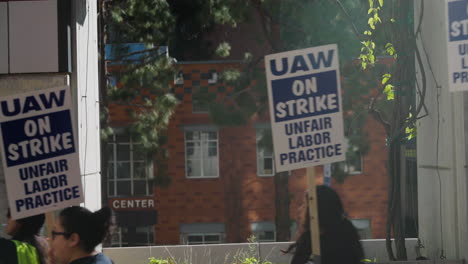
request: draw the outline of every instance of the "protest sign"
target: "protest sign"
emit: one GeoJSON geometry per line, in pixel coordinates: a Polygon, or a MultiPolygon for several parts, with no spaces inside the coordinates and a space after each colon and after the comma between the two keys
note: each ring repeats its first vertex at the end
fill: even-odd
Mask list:
{"type": "Polygon", "coordinates": [[[285,171],[341,161],[345,160],[345,153],[341,98],[340,78],[337,46],[333,44],[323,46],[268,55],[265,60],[273,140],[275,159],[275,164],[277,171],[285,171]]]}
{"type": "Polygon", "coordinates": [[[13,219],[21,218],[62,208],[83,202],[83,197],[79,165],[79,158],[74,131],[73,112],[71,105],[70,87],[64,86],[56,88],[33,91],[28,93],[0,98],[0,144],[10,210],[13,219]]]}

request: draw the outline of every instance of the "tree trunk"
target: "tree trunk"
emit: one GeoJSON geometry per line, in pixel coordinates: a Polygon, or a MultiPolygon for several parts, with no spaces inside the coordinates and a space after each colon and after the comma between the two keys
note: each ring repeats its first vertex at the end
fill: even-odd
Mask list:
{"type": "Polygon", "coordinates": [[[412,1],[402,0],[395,0],[393,3],[393,8],[397,22],[392,24],[392,32],[395,37],[393,43],[399,55],[396,64],[396,70],[393,79],[396,87],[391,124],[391,129],[388,136],[389,140],[389,189],[386,244],[389,257],[390,260],[407,260],[407,255],[405,243],[404,215],[402,211],[402,196],[401,189],[402,173],[403,173],[401,164],[402,160],[402,144],[404,144],[405,136],[404,129],[408,115],[408,110],[412,100],[411,91],[414,90],[414,56],[413,52],[415,43],[413,29],[413,18],[412,1]],[[393,235],[395,241],[396,257],[391,246],[391,235],[393,235]]]}
{"type": "Polygon", "coordinates": [[[396,140],[391,143],[389,151],[389,199],[388,204],[387,227],[386,244],[388,255],[390,260],[407,260],[407,254],[405,244],[405,237],[403,225],[402,209],[401,204],[402,203],[401,196],[401,177],[400,173],[401,163],[401,152],[400,150],[401,146],[399,140],[396,140]],[[395,240],[396,258],[391,245],[391,235],[393,234],[395,240]]]}

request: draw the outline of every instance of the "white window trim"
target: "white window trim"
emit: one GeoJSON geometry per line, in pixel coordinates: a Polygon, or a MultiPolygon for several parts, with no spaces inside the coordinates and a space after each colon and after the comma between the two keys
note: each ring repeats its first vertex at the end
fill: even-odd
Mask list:
{"type": "Polygon", "coordinates": [[[345,161],[345,172],[349,174],[350,175],[356,175],[363,174],[364,170],[363,158],[362,154],[359,154],[360,164],[360,168],[362,168],[358,171],[349,172],[347,161],[345,161]]]}
{"type": "MultiPolygon", "coordinates": [[[[348,160],[343,161],[344,165],[344,172],[345,172],[350,175],[356,175],[363,174],[364,170],[364,167],[363,156],[359,151],[360,167],[361,169],[358,171],[356,171],[350,172],[348,166],[348,160]]],[[[349,141],[347,137],[345,137],[346,150],[347,149],[350,147],[349,141]]]]}
{"type": "MultiPolygon", "coordinates": [[[[188,129],[184,131],[184,145],[185,159],[184,163],[185,169],[185,178],[190,179],[202,179],[219,178],[220,173],[219,144],[219,134],[218,130],[214,130],[209,128],[205,129],[202,128],[198,129],[188,129]],[[188,176],[188,172],[187,159],[188,161],[187,154],[186,142],[187,143],[186,133],[190,131],[205,132],[216,132],[217,136],[216,144],[217,152],[217,175],[212,175],[208,176],[202,175],[204,176],[188,176]]],[[[201,167],[201,173],[204,174],[203,164],[201,167]]]]}
{"type": "Polygon", "coordinates": [[[201,233],[186,233],[182,234],[182,240],[184,245],[197,245],[216,244],[220,244],[224,242],[224,233],[216,233],[206,232],[208,233],[203,232],[201,233]],[[189,243],[189,236],[202,236],[202,242],[200,243],[189,243]],[[205,238],[207,236],[218,236],[219,238],[220,239],[216,242],[214,242],[206,243],[205,238]]]}
{"type": "Polygon", "coordinates": [[[180,71],[179,72],[175,74],[174,79],[174,84],[177,85],[182,85],[184,84],[184,80],[183,73],[184,72],[180,71]]]}
{"type": "Polygon", "coordinates": [[[276,242],[276,231],[272,230],[270,231],[257,231],[253,233],[258,241],[259,242],[276,242]],[[260,238],[259,232],[260,233],[262,232],[273,232],[274,236],[273,235],[273,240],[269,240],[261,239],[260,238]]]}
{"type": "MultiPolygon", "coordinates": [[[[255,132],[256,134],[255,140],[256,148],[256,158],[257,176],[262,177],[270,177],[274,176],[276,172],[275,163],[274,153],[273,151],[271,155],[272,163],[272,173],[270,174],[264,174],[260,173],[259,163],[260,163],[259,157],[260,157],[258,145],[258,141],[257,134],[259,129],[267,129],[270,127],[266,126],[261,126],[257,127],[255,132]]],[[[263,156],[261,158],[265,159],[266,156],[261,155],[263,156]]]]}
{"type": "Polygon", "coordinates": [[[258,242],[276,242],[276,237],[277,235],[275,223],[271,221],[260,221],[258,222],[251,222],[250,224],[251,232],[255,237],[258,242]],[[261,239],[260,234],[265,232],[273,232],[273,240],[269,239],[261,239]]]}
{"type": "Polygon", "coordinates": [[[218,80],[218,73],[216,72],[210,72],[209,75],[210,73],[210,78],[208,79],[208,83],[211,84],[215,84],[218,80]]]}
{"type": "Polygon", "coordinates": [[[151,180],[153,171],[153,165],[150,161],[142,160],[146,167],[146,178],[134,178],[134,151],[133,153],[135,143],[134,142],[130,135],[129,138],[129,142],[124,142],[120,143],[116,142],[116,135],[113,135],[113,142],[109,143],[112,147],[112,161],[107,161],[108,165],[112,164],[113,168],[113,175],[107,175],[107,189],[110,190],[110,183],[113,182],[114,186],[113,194],[111,195],[108,191],[108,197],[116,197],[129,196],[127,195],[117,193],[117,182],[130,182],[131,185],[130,190],[130,195],[136,195],[134,189],[134,181],[146,181],[146,192],[145,196],[153,195],[153,191],[150,187],[148,183],[151,180]],[[128,160],[130,167],[130,177],[126,178],[117,178],[117,163],[117,151],[116,149],[118,145],[128,145],[130,153],[129,154],[129,160],[128,160]]]}
{"type": "MultiPolygon", "coordinates": [[[[122,238],[123,237],[122,232],[122,227],[117,227],[113,234],[114,235],[118,236],[118,241],[112,241],[112,238],[111,241],[111,247],[122,247],[130,245],[128,241],[123,241],[122,238]]],[[[144,243],[140,243],[143,244],[147,244],[147,245],[151,244],[149,241],[151,236],[153,239],[152,245],[154,245],[154,227],[152,226],[142,226],[139,228],[146,228],[147,241],[144,243]]]]}

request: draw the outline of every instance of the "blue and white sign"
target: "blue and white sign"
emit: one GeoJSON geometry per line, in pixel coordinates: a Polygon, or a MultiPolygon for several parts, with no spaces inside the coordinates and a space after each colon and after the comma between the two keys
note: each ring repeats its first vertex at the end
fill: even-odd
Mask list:
{"type": "Polygon", "coordinates": [[[70,88],[65,86],[51,89],[34,91],[30,93],[0,98],[0,143],[10,210],[13,219],[21,218],[62,208],[73,205],[77,205],[84,201],[83,197],[79,165],[79,157],[75,138],[73,116],[71,104],[70,88]]]}
{"type": "Polygon", "coordinates": [[[447,53],[448,61],[449,83],[449,91],[461,91],[468,90],[468,0],[448,0],[448,38],[447,53]]]}
{"type": "Polygon", "coordinates": [[[273,139],[276,167],[279,172],[341,161],[345,160],[345,153],[341,97],[339,65],[337,44],[323,46],[268,55],[265,60],[273,139]]]}

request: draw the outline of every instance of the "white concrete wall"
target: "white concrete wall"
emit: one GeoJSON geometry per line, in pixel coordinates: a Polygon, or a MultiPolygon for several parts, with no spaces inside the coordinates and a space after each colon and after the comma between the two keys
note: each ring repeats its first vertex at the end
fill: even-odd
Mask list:
{"type": "Polygon", "coordinates": [[[80,1],[72,1],[73,17],[75,22],[72,26],[73,38],[73,62],[72,85],[73,91],[77,91],[74,95],[74,99],[77,106],[78,137],[80,156],[80,164],[85,200],[84,206],[93,211],[101,208],[100,147],[99,118],[98,54],[97,41],[97,1],[87,0],[80,1]]]}
{"type": "Polygon", "coordinates": [[[8,48],[8,20],[7,12],[8,8],[6,2],[0,2],[0,74],[4,74],[8,72],[9,63],[8,62],[9,51],[8,48]]]}
{"type": "MultiPolygon", "coordinates": [[[[281,251],[287,249],[291,242],[271,242],[273,243],[247,244],[249,243],[231,244],[201,245],[187,246],[183,245],[175,246],[134,247],[120,248],[104,248],[104,253],[115,261],[116,264],[149,264],[148,258],[152,257],[165,259],[170,258],[175,259],[177,264],[181,263],[192,264],[232,264],[235,256],[239,256],[243,253],[249,252],[253,249],[250,255],[258,259],[270,261],[274,264],[283,264],[290,263],[291,254],[284,255],[281,251]]],[[[365,253],[366,258],[383,262],[388,261],[385,245],[385,240],[381,239],[374,239],[370,240],[363,240],[362,243],[365,253]]],[[[410,260],[414,260],[416,256],[415,249],[417,243],[416,239],[407,239],[406,243],[408,250],[408,256],[410,260]]]]}
{"type": "MultiPolygon", "coordinates": [[[[437,259],[443,254],[449,259],[463,259],[468,256],[467,231],[468,220],[466,207],[467,201],[467,185],[465,169],[465,150],[463,93],[449,93],[448,86],[447,57],[446,53],[447,31],[446,21],[447,5],[446,1],[434,0],[424,0],[424,6],[421,35],[418,39],[418,47],[422,57],[427,83],[427,90],[425,101],[429,115],[418,122],[417,150],[418,166],[418,181],[419,233],[424,248],[421,253],[433,259],[437,259]]],[[[418,25],[421,12],[421,0],[415,0],[415,25],[418,25]]],[[[422,85],[421,69],[417,68],[419,86],[422,85]]]]}

